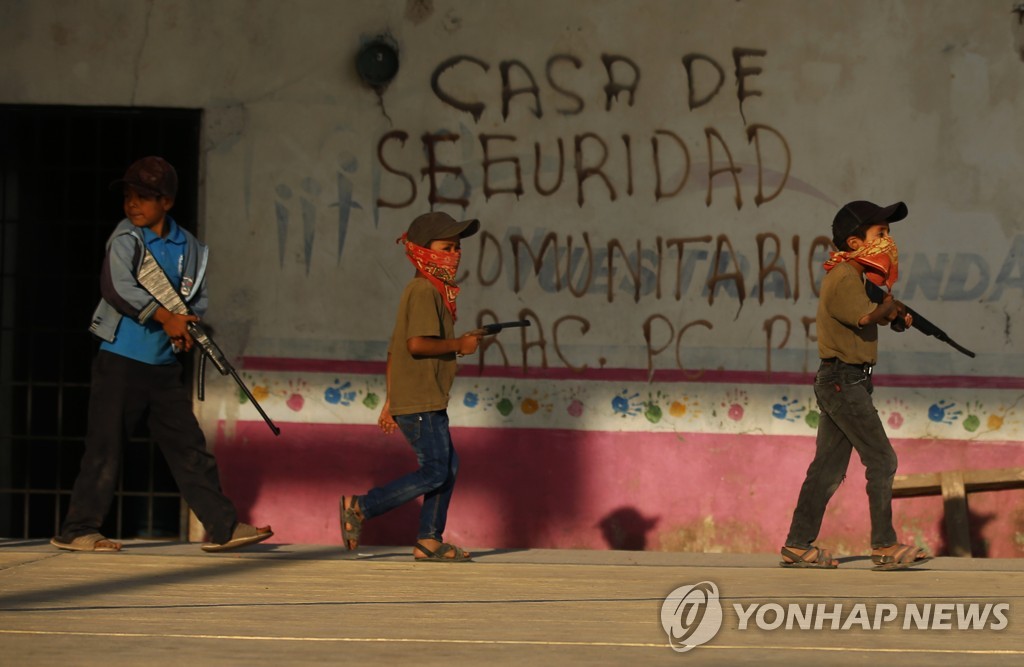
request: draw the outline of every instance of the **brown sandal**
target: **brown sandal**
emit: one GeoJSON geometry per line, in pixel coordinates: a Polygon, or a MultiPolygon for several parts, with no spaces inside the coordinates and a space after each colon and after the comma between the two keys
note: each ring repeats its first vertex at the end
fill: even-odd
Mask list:
{"type": "MultiPolygon", "coordinates": [[[[780,562],[780,567],[793,568],[807,568],[834,569],[838,567],[838,561],[834,559],[831,553],[817,547],[809,547],[801,553],[794,552],[790,547],[782,547],[781,554],[785,560],[780,562]]],[[[792,547],[796,550],[800,547],[792,547]]]]}
{"type": "Polygon", "coordinates": [[[908,545],[900,544],[896,544],[885,547],[874,548],[871,558],[875,566],[872,570],[879,571],[900,570],[909,568],[929,561],[933,558],[922,549],[908,545]]]}
{"type": "Polygon", "coordinates": [[[447,543],[442,543],[436,550],[432,550],[418,541],[414,547],[427,555],[422,557],[414,556],[415,562],[444,562],[448,563],[457,562],[472,562],[471,555],[460,547],[447,543]]]}
{"type": "Polygon", "coordinates": [[[341,531],[343,544],[348,551],[352,551],[358,549],[364,519],[359,511],[357,497],[353,496],[348,497],[342,496],[339,501],[341,531]],[[346,505],[346,498],[351,502],[346,505]]]}

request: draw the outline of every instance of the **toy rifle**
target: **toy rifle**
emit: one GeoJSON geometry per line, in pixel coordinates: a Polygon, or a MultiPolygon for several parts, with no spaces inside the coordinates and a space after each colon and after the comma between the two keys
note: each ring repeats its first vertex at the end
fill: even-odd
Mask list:
{"type": "MultiPolygon", "coordinates": [[[[268,416],[209,334],[198,322],[188,322],[187,327],[188,331],[202,352],[199,362],[197,395],[199,400],[203,401],[205,397],[205,364],[208,357],[221,375],[231,375],[240,389],[251,402],[276,437],[281,431],[268,416]]],[[[189,315],[193,314],[171,283],[151,253],[143,246],[142,264],[137,277],[138,282],[165,308],[170,312],[181,315],[189,315]]]]}
{"type": "MultiPolygon", "coordinates": [[[[912,316],[912,327],[949,345],[958,351],[972,358],[976,356],[974,352],[958,344],[941,329],[908,306],[906,306],[906,312],[912,316]]],[[[865,285],[867,294],[870,300],[875,303],[881,304],[887,294],[881,288],[870,281],[866,281],[865,285]]],[[[895,319],[892,324],[894,330],[903,331],[902,322],[898,325],[895,319]]]]}
{"type": "Polygon", "coordinates": [[[479,333],[479,335],[494,335],[506,328],[512,328],[529,327],[531,324],[529,320],[521,320],[517,321],[506,322],[498,323],[486,324],[470,333],[479,333]]]}

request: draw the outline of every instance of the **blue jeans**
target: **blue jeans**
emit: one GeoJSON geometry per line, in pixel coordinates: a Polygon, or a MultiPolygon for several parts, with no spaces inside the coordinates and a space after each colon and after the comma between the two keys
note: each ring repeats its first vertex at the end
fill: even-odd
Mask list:
{"type": "Polygon", "coordinates": [[[786,545],[807,549],[817,538],[827,504],[845,477],[852,451],[856,449],[866,469],[866,488],[870,515],[872,548],[896,544],[896,534],[892,524],[892,485],[897,467],[897,458],[872,401],[871,368],[835,361],[822,361],[815,380],[815,393],[821,413],[817,433],[815,456],[808,469],[794,513],[786,545]]]}
{"type": "Polygon", "coordinates": [[[420,468],[382,487],[375,488],[357,499],[366,520],[383,514],[419,496],[424,498],[421,511],[417,540],[434,539],[441,541],[446,524],[448,510],[456,478],[459,460],[452,443],[449,430],[449,420],[446,410],[394,416],[395,421],[416,454],[420,468]]]}

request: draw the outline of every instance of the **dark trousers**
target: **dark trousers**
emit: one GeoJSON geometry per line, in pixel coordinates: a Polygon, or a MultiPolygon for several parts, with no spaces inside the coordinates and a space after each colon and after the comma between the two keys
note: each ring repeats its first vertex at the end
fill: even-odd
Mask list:
{"type": "Polygon", "coordinates": [[[892,524],[892,485],[897,467],[897,458],[872,401],[873,388],[870,369],[837,361],[823,361],[815,379],[815,393],[820,411],[815,456],[808,469],[798,499],[786,545],[807,549],[817,539],[827,504],[845,477],[852,451],[856,450],[866,469],[866,486],[871,524],[871,542],[873,548],[896,544],[896,534],[892,524]]]}
{"type": "Polygon", "coordinates": [[[193,413],[190,393],[183,383],[181,364],[154,366],[101,350],[93,361],[87,435],[80,471],[74,485],[68,512],[61,531],[64,540],[99,531],[115,494],[124,442],[147,414],[150,433],[162,452],[184,499],[195,512],[215,543],[223,543],[229,540],[237,520],[235,506],[222,492],[215,457],[207,450],[204,436],[193,413]]]}

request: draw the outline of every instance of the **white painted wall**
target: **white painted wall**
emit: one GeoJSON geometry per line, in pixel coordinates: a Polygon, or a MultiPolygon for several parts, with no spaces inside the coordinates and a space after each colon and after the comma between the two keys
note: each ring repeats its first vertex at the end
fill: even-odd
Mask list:
{"type": "MultiPolygon", "coordinates": [[[[398,293],[412,271],[394,241],[415,215],[430,208],[422,137],[445,130],[460,138],[439,144],[438,160],[464,174],[463,184],[438,176],[442,194],[467,197],[468,207],[438,206],[454,215],[478,217],[495,243],[467,242],[459,326],[469,329],[484,308],[506,321],[532,310],[547,342],[547,364],[615,368],[648,368],[643,322],[652,319],[652,346],[660,348],[691,322],[679,351],[686,369],[802,371],[815,366],[816,351],[800,319],[815,316],[813,285],[825,253],[808,256],[815,237],[826,236],[838,205],[853,199],[908,203],[911,216],[892,230],[901,248],[899,295],[979,355],[971,360],[920,334],[882,335],[885,373],[986,378],[1024,376],[1020,328],[1024,325],[1024,124],[1024,72],[1017,19],[1009,0],[935,1],[507,1],[104,1],[8,0],[0,4],[0,103],[189,107],[204,109],[202,234],[213,250],[211,320],[232,356],[382,361],[398,293]],[[632,254],[640,244],[645,282],[637,300],[624,257],[616,250],[613,300],[601,275],[583,297],[541,283],[524,264],[523,285],[515,291],[511,235],[520,234],[534,245],[549,232],[578,247],[586,233],[599,258],[613,239],[632,254]],[[401,50],[401,70],[380,98],[359,81],[352,63],[364,40],[389,33],[401,50]],[[617,196],[595,175],[577,191],[574,143],[582,135],[600,138],[608,148],[603,171],[617,196]],[[759,234],[777,235],[791,292],[772,281],[762,304],[758,284],[759,234]],[[628,57],[640,74],[634,100],[624,91],[606,109],[604,54],[628,57]],[[553,159],[558,139],[566,149],[561,189],[545,197],[534,186],[534,143],[553,159]],[[723,267],[741,273],[746,296],[742,301],[730,280],[709,301],[706,286],[718,237],[740,256],[723,267]],[[679,194],[656,201],[651,139],[659,135],[663,187],[678,183],[685,163],[665,129],[682,138],[690,154],[689,177],[679,194]],[[441,62],[463,55],[487,64],[487,70],[466,61],[442,73],[439,84],[454,97],[487,105],[478,120],[439,99],[430,83],[441,62]],[[507,162],[484,171],[483,134],[515,137],[492,143],[493,156],[519,159],[524,193],[486,196],[483,187],[511,188],[515,180],[507,162]],[[716,80],[711,66],[699,60],[690,79],[682,61],[689,53],[707,56],[725,71],[722,89],[702,107],[688,108],[688,86],[707,96],[716,80]],[[503,118],[501,64],[513,60],[511,87],[527,86],[531,73],[540,96],[516,95],[503,118]],[[709,236],[714,240],[687,244],[680,299],[673,292],[677,261],[667,239],[709,236]],[[742,60],[749,97],[739,106],[733,49],[763,50],[742,60]],[[561,60],[551,73],[560,88],[578,96],[582,107],[549,83],[545,65],[556,54],[576,57],[580,68],[561,60]],[[726,167],[726,146],[740,174],[709,177],[709,128],[715,168],[726,167]],[[391,170],[412,174],[417,194],[409,207],[379,207],[409,198],[411,182],[382,167],[381,154],[391,170]],[[760,132],[762,168],[746,130],[757,123],[771,129],[760,132]],[[789,165],[779,196],[757,205],[759,174],[766,196],[776,192],[789,165]],[[660,297],[650,279],[658,274],[658,240],[662,246],[660,297]],[[406,143],[380,141],[393,130],[408,133],[406,143]],[[340,221],[349,206],[342,253],[340,221]],[[572,316],[556,334],[551,327],[563,316],[572,316]]],[[[273,386],[311,381],[299,372],[249,378],[267,389],[274,415],[301,420],[335,420],[337,413],[293,415],[274,399],[273,386]]],[[[1019,439],[1023,428],[1012,416],[1016,389],[989,396],[991,411],[1002,405],[999,439],[1019,439]]],[[[943,397],[921,392],[920,438],[931,434],[927,406],[967,400],[977,393],[947,385],[943,397]]],[[[582,162],[593,167],[603,159],[600,142],[588,137],[582,144],[582,162]]],[[[678,367],[672,346],[652,358],[657,370],[678,367]]],[[[545,188],[557,181],[556,162],[547,160],[538,175],[545,188]]],[[[769,427],[779,421],[766,412],[779,397],[757,391],[769,427]]],[[[501,338],[514,364],[521,359],[514,335],[501,338]]],[[[612,70],[619,81],[630,82],[634,70],[620,63],[612,70]]],[[[540,350],[532,349],[528,365],[541,365],[540,350]]],[[[322,399],[322,385],[307,390],[322,399]]]]}

